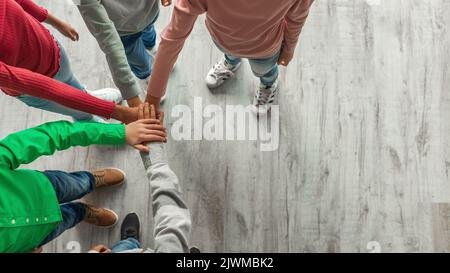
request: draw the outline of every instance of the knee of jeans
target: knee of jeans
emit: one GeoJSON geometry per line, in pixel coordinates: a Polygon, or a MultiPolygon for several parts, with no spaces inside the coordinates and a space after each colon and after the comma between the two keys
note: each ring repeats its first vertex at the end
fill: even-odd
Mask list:
{"type": "Polygon", "coordinates": [[[152,70],[150,65],[140,65],[138,66],[131,66],[132,70],[136,77],[142,80],[148,78],[151,74],[152,70]]]}
{"type": "Polygon", "coordinates": [[[266,66],[252,65],[251,68],[253,73],[256,77],[260,77],[269,76],[277,73],[278,69],[277,65],[269,67],[270,66],[266,66]]]}

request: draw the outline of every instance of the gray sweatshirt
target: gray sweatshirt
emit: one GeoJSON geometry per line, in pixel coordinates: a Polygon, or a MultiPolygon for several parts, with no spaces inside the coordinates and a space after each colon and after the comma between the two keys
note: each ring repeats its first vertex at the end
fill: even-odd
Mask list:
{"type": "Polygon", "coordinates": [[[141,31],[156,19],[159,13],[159,0],[128,0],[124,1],[116,0],[80,0],[74,1],[77,5],[82,17],[91,33],[96,39],[101,49],[106,56],[109,67],[113,77],[114,82],[121,92],[124,99],[128,99],[140,95],[140,90],[139,85],[129,66],[123,45],[121,41],[120,36],[137,33],[141,31]]]}
{"type": "Polygon", "coordinates": [[[189,211],[181,195],[181,190],[178,182],[178,178],[168,165],[166,155],[164,149],[164,144],[154,143],[149,144],[150,149],[150,153],[140,153],[149,179],[152,196],[152,204],[154,219],[154,249],[136,249],[123,252],[126,253],[150,253],[154,252],[173,253],[189,253],[189,236],[191,228],[191,220],[189,211]]]}

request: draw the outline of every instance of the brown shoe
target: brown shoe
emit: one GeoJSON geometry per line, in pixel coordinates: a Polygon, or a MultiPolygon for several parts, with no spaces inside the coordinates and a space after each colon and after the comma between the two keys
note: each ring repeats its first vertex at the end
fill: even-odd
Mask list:
{"type": "Polygon", "coordinates": [[[96,188],[100,188],[110,186],[115,186],[120,185],[124,183],[125,177],[125,172],[119,169],[115,168],[107,168],[103,169],[97,170],[91,172],[95,178],[95,180],[96,188]]]}
{"type": "Polygon", "coordinates": [[[118,221],[118,215],[113,211],[108,209],[102,208],[98,208],[91,205],[85,204],[84,204],[86,208],[86,214],[84,220],[87,223],[101,227],[106,227],[108,228],[114,226],[118,221]]]}

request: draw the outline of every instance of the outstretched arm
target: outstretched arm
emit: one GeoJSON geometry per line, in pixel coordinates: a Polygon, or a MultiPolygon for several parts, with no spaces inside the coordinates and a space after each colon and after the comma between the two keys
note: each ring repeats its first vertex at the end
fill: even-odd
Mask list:
{"type": "Polygon", "coordinates": [[[113,23],[110,19],[103,5],[97,0],[81,0],[78,8],[90,32],[96,39],[101,49],[105,54],[114,82],[120,90],[124,99],[128,101],[129,106],[133,107],[137,107],[141,102],[138,96],[140,92],[140,87],[128,63],[124,48],[119,35],[113,23]]]}
{"type": "Polygon", "coordinates": [[[62,151],[74,146],[87,146],[93,144],[116,145],[120,145],[125,143],[125,126],[120,124],[103,124],[84,122],[71,123],[66,121],[59,121],[57,122],[47,123],[37,127],[21,131],[10,135],[0,142],[0,166],[3,168],[15,169],[22,164],[27,164],[44,155],[50,155],[58,151],[62,151]]]}
{"type": "MultiPolygon", "coordinates": [[[[177,176],[169,167],[163,144],[155,142],[148,145],[150,153],[140,153],[149,179],[152,196],[152,204],[154,219],[154,230],[155,252],[176,253],[183,253],[189,252],[189,238],[191,227],[191,220],[189,211],[183,199],[177,176]]],[[[148,118],[152,119],[156,118],[155,108],[152,106],[150,112],[146,111],[140,114],[140,118],[148,118]]],[[[162,127],[164,115],[162,112],[159,119],[162,127]]]]}
{"type": "Polygon", "coordinates": [[[19,94],[23,91],[25,94],[36,97],[56,102],[67,107],[107,118],[111,118],[113,114],[115,106],[114,102],[108,102],[94,97],[86,93],[53,79],[26,69],[10,66],[0,61],[0,88],[12,90],[19,94]]]}
{"type": "Polygon", "coordinates": [[[140,153],[147,172],[147,176],[150,182],[152,197],[152,204],[154,219],[154,230],[155,252],[176,253],[185,253],[189,252],[189,238],[191,227],[191,220],[189,211],[183,199],[177,177],[168,165],[163,143],[153,143],[149,145],[150,153],[140,153]]]}
{"type": "Polygon", "coordinates": [[[161,35],[161,41],[156,55],[153,69],[148,88],[146,101],[155,106],[157,111],[159,109],[160,99],[165,93],[170,73],[184,45],[185,41],[191,32],[198,16],[206,11],[206,4],[204,0],[199,1],[178,1],[175,5],[170,23],[163,31],[161,35]]]}

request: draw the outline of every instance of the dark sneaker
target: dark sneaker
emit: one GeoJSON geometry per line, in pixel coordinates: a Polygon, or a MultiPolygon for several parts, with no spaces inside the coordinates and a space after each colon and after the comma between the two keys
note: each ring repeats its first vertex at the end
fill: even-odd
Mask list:
{"type": "Polygon", "coordinates": [[[129,238],[133,238],[137,240],[138,241],[140,241],[140,223],[138,215],[135,213],[129,213],[125,218],[122,223],[121,228],[121,240],[125,240],[129,238]]]}

